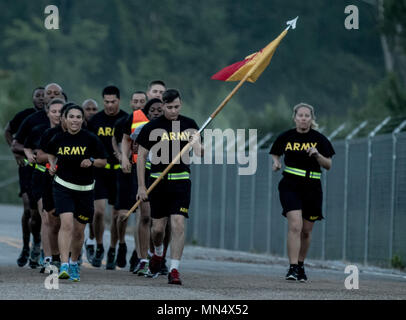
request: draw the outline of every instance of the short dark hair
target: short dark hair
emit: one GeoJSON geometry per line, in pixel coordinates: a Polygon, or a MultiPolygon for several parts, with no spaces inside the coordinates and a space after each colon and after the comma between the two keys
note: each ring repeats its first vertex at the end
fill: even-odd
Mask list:
{"type": "Polygon", "coordinates": [[[146,104],[143,109],[144,113],[148,113],[151,106],[155,103],[162,103],[162,101],[161,100],[157,98],[152,98],[154,99],[149,100],[146,104]]]}
{"type": "Polygon", "coordinates": [[[34,95],[35,91],[40,90],[45,90],[45,88],[41,86],[40,87],[36,87],[32,92],[32,97],[34,95]]]}
{"type": "Polygon", "coordinates": [[[179,98],[181,101],[181,97],[179,91],[175,89],[169,89],[165,91],[162,96],[162,101],[165,103],[169,103],[173,101],[177,98],[179,98]]]}
{"type": "Polygon", "coordinates": [[[157,84],[160,85],[164,86],[166,89],[166,83],[165,85],[164,81],[160,80],[154,80],[150,82],[148,88],[148,89],[152,87],[152,86],[157,84]]]}
{"type": "Polygon", "coordinates": [[[64,115],[65,110],[70,106],[75,105],[75,103],[71,102],[66,102],[63,106],[61,110],[61,116],[64,115]]]}
{"type": "Polygon", "coordinates": [[[75,109],[79,110],[81,112],[83,120],[84,118],[84,112],[83,108],[79,106],[74,103],[70,103],[70,105],[66,107],[66,108],[63,113],[63,114],[65,117],[66,118],[69,111],[75,109]]]}
{"type": "Polygon", "coordinates": [[[117,98],[120,99],[120,90],[115,86],[108,86],[104,88],[102,92],[102,97],[104,98],[105,95],[116,95],[117,98]]]}
{"type": "Polygon", "coordinates": [[[131,99],[133,95],[136,94],[143,94],[147,100],[147,98],[148,98],[146,93],[144,91],[138,90],[139,91],[134,91],[131,96],[131,99]]]}
{"type": "Polygon", "coordinates": [[[54,105],[55,104],[60,104],[65,105],[65,101],[63,101],[63,100],[59,98],[55,98],[51,100],[45,107],[47,111],[49,110],[50,106],[54,105]]]}

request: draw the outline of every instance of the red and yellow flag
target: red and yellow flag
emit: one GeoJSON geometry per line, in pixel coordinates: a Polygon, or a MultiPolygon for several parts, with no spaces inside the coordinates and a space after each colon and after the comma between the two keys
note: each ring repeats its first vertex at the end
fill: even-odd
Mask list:
{"type": "Polygon", "coordinates": [[[261,74],[269,64],[272,57],[276,49],[281,41],[286,35],[288,30],[286,28],[281,34],[264,48],[258,52],[252,54],[248,56],[242,61],[237,62],[231,65],[226,67],[215,74],[210,79],[225,81],[239,81],[248,75],[247,81],[251,82],[255,82],[261,74]]]}

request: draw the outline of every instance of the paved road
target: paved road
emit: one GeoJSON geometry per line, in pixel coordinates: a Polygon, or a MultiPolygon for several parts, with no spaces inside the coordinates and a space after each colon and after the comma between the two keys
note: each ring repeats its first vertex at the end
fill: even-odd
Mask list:
{"type": "MultiPolygon", "coordinates": [[[[87,262],[83,264],[80,283],[71,283],[67,280],[58,281],[59,289],[51,290],[45,288],[44,281],[48,275],[40,274],[38,269],[33,270],[28,267],[20,268],[15,263],[22,246],[20,224],[21,208],[17,206],[0,206],[0,299],[45,299],[49,300],[72,299],[91,300],[98,299],[191,300],[227,300],[231,299],[246,300],[326,300],[352,300],[377,299],[406,300],[406,274],[398,271],[364,267],[359,264],[359,289],[347,290],[344,285],[345,279],[348,275],[344,273],[345,265],[339,262],[308,261],[307,272],[310,280],[307,284],[287,282],[283,278],[286,272],[287,259],[272,256],[190,246],[186,246],[180,268],[184,286],[168,285],[165,277],[161,276],[156,279],[149,279],[133,275],[126,269],[118,269],[114,271],[93,268],[87,262]]],[[[132,237],[128,235],[127,242],[130,253],[134,247],[132,237]]],[[[106,248],[109,243],[109,236],[107,231],[104,243],[106,248]]]]}

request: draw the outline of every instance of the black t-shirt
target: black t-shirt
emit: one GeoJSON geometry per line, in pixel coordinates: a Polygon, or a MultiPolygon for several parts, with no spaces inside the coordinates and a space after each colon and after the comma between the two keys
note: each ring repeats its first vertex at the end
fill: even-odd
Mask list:
{"type": "Polygon", "coordinates": [[[123,136],[124,126],[128,117],[129,116],[123,116],[123,117],[117,120],[114,127],[114,136],[116,139],[117,144],[121,143],[123,136]]]}
{"type": "Polygon", "coordinates": [[[49,123],[49,119],[45,111],[46,110],[40,110],[28,116],[22,123],[19,128],[15,137],[15,138],[20,144],[24,144],[24,143],[26,139],[30,134],[31,130],[36,126],[40,124],[44,124],[49,123]]]}
{"type": "Polygon", "coordinates": [[[94,165],[87,168],[80,167],[81,162],[92,157],[96,159],[106,159],[108,155],[107,154],[100,139],[94,134],[86,130],[81,130],[78,134],[73,135],[68,132],[62,132],[55,134],[43,151],[57,157],[57,164],[58,166],[56,175],[62,179],[68,182],[80,185],[88,185],[93,183],[94,179],[94,165]]]}
{"type": "MultiPolygon", "coordinates": [[[[193,133],[199,129],[198,126],[194,120],[180,115],[176,121],[170,121],[163,115],[158,118],[149,122],[143,127],[136,140],[137,143],[146,149],[151,151],[151,172],[163,172],[168,165],[176,156],[188,142],[193,133]],[[157,135],[156,139],[150,139],[150,135],[153,130],[157,135]],[[160,164],[153,164],[158,160],[157,157],[161,159],[160,164]],[[155,149],[151,150],[157,143],[161,144],[155,149]],[[172,149],[176,149],[175,154],[173,154],[172,149]],[[154,131],[154,130],[159,129],[161,130],[154,131]]],[[[169,172],[170,173],[190,172],[189,165],[185,164],[181,158],[180,163],[174,165],[169,172]]]]}
{"type": "Polygon", "coordinates": [[[11,135],[12,133],[13,135],[18,132],[18,130],[23,121],[29,116],[39,110],[35,108],[27,108],[22,111],[18,112],[9,123],[11,135]]]}
{"type": "Polygon", "coordinates": [[[306,133],[300,133],[295,129],[291,129],[280,134],[271,147],[270,154],[278,155],[279,156],[284,155],[284,159],[285,165],[291,167],[314,172],[321,172],[320,166],[315,157],[310,157],[306,151],[309,147],[316,147],[320,154],[327,158],[331,158],[335,153],[332,145],[328,139],[318,131],[311,129],[306,133]]]}
{"type": "Polygon", "coordinates": [[[45,131],[41,137],[39,144],[39,149],[40,149],[45,152],[44,150],[45,150],[50,141],[57,133],[61,133],[64,132],[61,126],[59,125],[52,128],[50,128],[46,130],[45,131]]]}
{"type": "Polygon", "coordinates": [[[125,111],[121,110],[114,116],[109,116],[102,110],[93,116],[90,120],[88,124],[88,130],[96,134],[100,139],[105,147],[108,154],[108,163],[112,165],[118,164],[118,160],[114,155],[114,151],[112,145],[112,138],[114,134],[115,127],[114,127],[117,120],[128,115],[125,111]]]}
{"type": "Polygon", "coordinates": [[[26,139],[24,145],[25,148],[29,148],[33,150],[38,149],[39,149],[40,143],[41,138],[45,131],[50,128],[50,124],[49,123],[47,124],[41,124],[36,126],[31,130],[30,134],[26,139]]]}

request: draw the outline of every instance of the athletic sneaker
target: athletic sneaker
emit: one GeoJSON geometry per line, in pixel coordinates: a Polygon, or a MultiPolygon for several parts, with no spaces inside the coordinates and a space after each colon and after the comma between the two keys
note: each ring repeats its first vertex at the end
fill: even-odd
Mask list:
{"type": "Polygon", "coordinates": [[[135,273],[135,271],[139,266],[140,259],[138,258],[136,250],[134,250],[131,257],[129,261],[130,265],[129,271],[135,273]]]}
{"type": "Polygon", "coordinates": [[[27,248],[23,248],[17,260],[17,263],[19,267],[23,267],[27,264],[29,256],[30,256],[30,251],[29,247],[27,248]]]}
{"type": "Polygon", "coordinates": [[[305,282],[307,281],[307,277],[305,271],[304,266],[299,266],[298,269],[298,275],[297,280],[301,282],[305,282]]]}
{"type": "Polygon", "coordinates": [[[287,280],[291,280],[295,281],[298,280],[298,266],[296,265],[292,265],[294,266],[290,266],[289,270],[285,278],[287,280]]]}
{"type": "Polygon", "coordinates": [[[116,264],[115,257],[116,253],[115,252],[115,248],[109,248],[107,255],[106,270],[115,270],[116,264]]]}
{"type": "Polygon", "coordinates": [[[166,260],[164,257],[161,263],[161,269],[159,273],[161,275],[167,275],[169,271],[167,266],[166,265],[166,260]]]}
{"type": "Polygon", "coordinates": [[[160,257],[154,254],[150,260],[149,263],[149,270],[150,270],[152,274],[156,274],[160,272],[163,259],[163,257],[160,257]]]}
{"type": "Polygon", "coordinates": [[[149,268],[149,262],[143,261],[142,262],[141,261],[137,267],[137,270],[134,271],[134,274],[137,274],[139,276],[146,276],[148,274],[149,268]]]}
{"type": "Polygon", "coordinates": [[[55,266],[58,270],[59,271],[61,267],[61,261],[54,261],[54,259],[51,263],[51,265],[55,266]]]}
{"type": "Polygon", "coordinates": [[[58,278],[61,279],[68,279],[70,278],[69,271],[69,265],[67,264],[62,264],[60,268],[60,270],[58,278]]]}
{"type": "Polygon", "coordinates": [[[31,250],[29,261],[29,266],[33,269],[34,269],[40,266],[39,261],[40,261],[41,249],[40,247],[41,243],[35,244],[35,242],[31,250]]]}
{"type": "Polygon", "coordinates": [[[79,282],[80,280],[80,268],[79,264],[74,264],[69,266],[69,272],[70,278],[68,279],[74,282],[79,282]]]}
{"type": "MultiPolygon", "coordinates": [[[[46,269],[47,267],[48,269],[51,265],[50,261],[44,261],[40,270],[40,273],[45,273],[46,269]]],[[[52,272],[51,270],[50,275],[52,272]]]]}
{"type": "Polygon", "coordinates": [[[86,255],[87,259],[90,264],[92,263],[92,260],[95,254],[95,246],[93,245],[87,245],[86,243],[85,247],[86,251],[86,255]]]}
{"type": "Polygon", "coordinates": [[[119,248],[118,249],[116,262],[117,266],[121,268],[125,268],[127,262],[126,260],[127,248],[126,243],[122,243],[124,244],[119,244],[119,248]]]}
{"type": "Polygon", "coordinates": [[[179,273],[177,269],[172,269],[170,273],[168,275],[168,284],[172,284],[181,285],[182,283],[180,278],[179,273]]]}
{"type": "Polygon", "coordinates": [[[104,248],[97,248],[94,256],[91,263],[93,267],[99,267],[101,266],[104,255],[104,248]]]}

